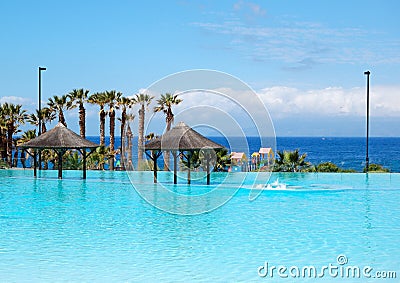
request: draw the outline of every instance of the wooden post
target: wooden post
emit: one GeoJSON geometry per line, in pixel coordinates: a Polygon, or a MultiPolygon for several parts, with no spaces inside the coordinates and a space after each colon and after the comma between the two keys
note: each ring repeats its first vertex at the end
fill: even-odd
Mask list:
{"type": "Polygon", "coordinates": [[[207,179],[207,185],[210,185],[210,161],[207,157],[206,162],[207,179]]]}
{"type": "Polygon", "coordinates": [[[157,160],[161,153],[161,151],[157,152],[155,150],[151,150],[151,154],[150,154],[146,151],[144,151],[147,156],[153,161],[153,179],[154,183],[157,183],[157,160]]]}
{"type": "Polygon", "coordinates": [[[61,151],[57,151],[58,157],[58,179],[62,179],[62,164],[63,150],[59,150],[61,151]]]}
{"type": "Polygon", "coordinates": [[[37,152],[38,151],[34,150],[33,160],[34,166],[34,177],[37,177],[37,161],[36,163],[37,156],[37,152]]]}
{"type": "Polygon", "coordinates": [[[188,172],[188,173],[187,177],[188,181],[189,186],[191,183],[191,172],[190,168],[191,164],[190,163],[191,155],[191,151],[189,151],[189,153],[187,155],[188,172]]]}
{"type": "Polygon", "coordinates": [[[174,165],[174,184],[177,184],[177,157],[178,153],[177,151],[173,151],[174,165]]]}
{"type": "Polygon", "coordinates": [[[157,154],[153,151],[152,150],[152,153],[153,165],[154,163],[153,168],[153,182],[156,183],[157,183],[157,154]]]}
{"type": "Polygon", "coordinates": [[[83,161],[83,179],[86,179],[86,149],[84,148],[82,149],[83,161]]]}
{"type": "Polygon", "coordinates": [[[38,170],[40,171],[42,168],[42,163],[41,165],[42,161],[41,157],[42,153],[40,148],[38,151],[38,170]]]}

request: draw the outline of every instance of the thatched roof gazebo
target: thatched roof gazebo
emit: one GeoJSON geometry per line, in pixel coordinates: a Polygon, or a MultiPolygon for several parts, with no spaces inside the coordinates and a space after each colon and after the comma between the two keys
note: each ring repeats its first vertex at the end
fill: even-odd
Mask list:
{"type": "Polygon", "coordinates": [[[21,148],[25,150],[30,149],[34,149],[33,160],[34,158],[34,176],[37,177],[36,170],[37,164],[36,159],[37,151],[44,149],[52,149],[57,153],[58,157],[58,178],[61,179],[62,177],[62,158],[65,152],[69,149],[74,149],[78,150],[81,154],[83,158],[83,179],[86,179],[86,159],[99,145],[83,138],[78,135],[71,130],[66,128],[60,121],[54,128],[31,140],[19,146],[21,148]],[[90,150],[89,154],[87,153],[86,149],[90,150]]]}
{"type": "MultiPolygon", "coordinates": [[[[204,150],[204,151],[224,148],[223,146],[214,142],[200,134],[188,126],[184,122],[180,122],[177,126],[173,127],[172,129],[161,136],[145,144],[145,153],[154,163],[153,169],[154,175],[154,183],[157,183],[157,158],[161,155],[162,151],[172,151],[174,159],[174,184],[177,184],[177,163],[178,153],[185,157],[188,163],[188,184],[190,184],[190,158],[193,151],[198,150],[204,150]],[[146,151],[151,151],[151,154],[150,154],[146,151]]],[[[210,184],[210,168],[209,159],[206,158],[207,184],[210,184]]]]}

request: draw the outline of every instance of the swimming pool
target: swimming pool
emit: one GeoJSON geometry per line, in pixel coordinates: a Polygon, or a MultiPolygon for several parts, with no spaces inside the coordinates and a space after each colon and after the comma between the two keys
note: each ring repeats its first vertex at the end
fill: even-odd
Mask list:
{"type": "MultiPolygon", "coordinates": [[[[37,179],[33,179],[31,170],[0,170],[0,282],[62,281],[167,282],[292,282],[275,274],[261,277],[266,262],[271,266],[321,266],[331,264],[338,264],[339,256],[345,256],[348,262],[342,265],[370,266],[374,271],[397,271],[397,281],[400,276],[400,174],[356,174],[273,174],[272,179],[278,179],[297,189],[290,191],[263,191],[255,201],[249,201],[249,190],[246,181],[227,204],[211,212],[194,216],[186,216],[170,214],[153,207],[143,200],[133,188],[125,172],[89,171],[87,181],[80,180],[81,171],[65,171],[63,180],[56,179],[57,172],[43,170],[37,179]]],[[[151,172],[135,172],[138,185],[150,187],[152,179],[151,172]]],[[[207,191],[207,187],[197,183],[189,187],[181,183],[176,190],[207,191]]],[[[340,280],[326,275],[322,278],[296,278],[297,282],[340,280]]],[[[383,282],[382,279],[364,279],[357,282],[383,282]]],[[[161,180],[171,178],[159,171],[161,180]]],[[[233,182],[225,191],[236,190],[233,182]]],[[[158,200],[162,202],[163,198],[160,194],[158,200]]]]}

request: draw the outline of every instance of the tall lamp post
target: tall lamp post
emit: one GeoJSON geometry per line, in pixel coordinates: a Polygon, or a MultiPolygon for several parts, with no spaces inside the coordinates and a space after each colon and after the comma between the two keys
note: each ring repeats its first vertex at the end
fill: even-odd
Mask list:
{"type": "MultiPolygon", "coordinates": [[[[42,128],[42,119],[41,114],[42,116],[41,109],[41,71],[45,71],[47,69],[44,67],[39,67],[39,79],[38,96],[38,108],[39,114],[38,121],[39,127],[38,132],[38,136],[42,135],[41,134],[42,128]]],[[[39,150],[38,164],[39,162],[39,171],[41,168],[41,153],[39,150]]]]}
{"type": "Polygon", "coordinates": [[[366,173],[368,173],[369,167],[369,147],[368,149],[369,141],[369,94],[370,76],[370,71],[365,71],[364,74],[365,75],[367,76],[367,104],[366,123],[367,121],[366,130],[366,173]]]}

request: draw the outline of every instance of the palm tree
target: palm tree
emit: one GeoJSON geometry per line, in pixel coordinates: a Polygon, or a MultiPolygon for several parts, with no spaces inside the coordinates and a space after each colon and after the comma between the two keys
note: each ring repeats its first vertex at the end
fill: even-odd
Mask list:
{"type": "MultiPolygon", "coordinates": [[[[106,97],[106,101],[108,105],[109,109],[108,110],[110,122],[109,126],[110,134],[110,144],[109,146],[111,155],[112,154],[114,154],[115,146],[114,147],[115,141],[115,105],[122,95],[122,93],[121,93],[114,90],[110,91],[106,91],[105,95],[106,97]]],[[[110,166],[110,170],[114,170],[114,158],[113,155],[110,159],[109,166],[110,166]]]]}
{"type": "Polygon", "coordinates": [[[147,94],[136,94],[134,99],[136,103],[140,104],[139,112],[139,116],[138,137],[138,167],[143,159],[143,154],[144,134],[144,130],[145,112],[145,108],[148,107],[154,97],[147,94]]]}
{"type": "Polygon", "coordinates": [[[67,95],[70,100],[70,107],[71,109],[77,107],[79,108],[79,118],[80,136],[85,139],[85,134],[86,130],[85,125],[85,115],[86,111],[84,105],[84,104],[87,100],[89,92],[89,90],[79,89],[72,89],[74,90],[67,95]]]}
{"type": "Polygon", "coordinates": [[[216,163],[214,167],[214,171],[227,171],[227,166],[230,165],[230,155],[228,154],[228,150],[225,148],[221,148],[223,149],[217,149],[215,150],[216,156],[216,163]]]}
{"type": "Polygon", "coordinates": [[[52,111],[47,107],[44,108],[43,107],[39,113],[39,110],[36,110],[36,113],[33,113],[28,116],[27,121],[31,124],[37,126],[35,127],[39,127],[39,117],[41,117],[42,125],[42,127],[41,132],[44,133],[47,131],[46,123],[53,121],[56,117],[55,113],[52,111]]]}
{"type": "MultiPolygon", "coordinates": [[[[41,119],[41,132],[44,133],[47,131],[46,123],[48,123],[52,121],[56,118],[56,113],[49,108],[50,107],[46,107],[41,109],[41,111],[40,111],[36,109],[36,113],[33,113],[29,115],[27,121],[31,124],[37,126],[35,127],[39,127],[39,116],[41,119]]],[[[45,149],[43,150],[39,150],[40,157],[41,159],[44,163],[43,169],[47,170],[48,166],[49,158],[46,158],[50,155],[46,152],[49,151],[45,149]]]]}
{"type": "MultiPolygon", "coordinates": [[[[228,151],[225,147],[220,149],[215,149],[214,154],[215,152],[215,163],[213,169],[214,171],[225,172],[227,171],[227,166],[230,165],[230,154],[229,156],[228,151]]],[[[208,159],[212,159],[214,157],[207,152],[208,151],[199,150],[195,150],[190,156],[190,161],[191,169],[195,169],[199,167],[201,165],[205,166],[206,162],[206,156],[208,159]]],[[[186,168],[185,167],[185,171],[188,166],[188,164],[187,160],[182,159],[181,162],[186,168]]]]}
{"type": "Polygon", "coordinates": [[[195,170],[200,167],[201,163],[200,152],[200,150],[195,150],[188,154],[188,156],[190,160],[190,169],[188,160],[186,160],[182,158],[181,161],[181,167],[182,171],[185,171],[189,169],[191,170],[195,170]]]}
{"type": "Polygon", "coordinates": [[[310,163],[305,161],[307,154],[305,153],[301,155],[299,153],[299,149],[297,149],[293,151],[277,151],[278,157],[275,162],[275,166],[274,170],[276,171],[289,172],[299,172],[306,169],[311,165],[310,163]]]}
{"type": "Polygon", "coordinates": [[[41,151],[42,157],[42,161],[44,162],[43,169],[46,170],[48,169],[49,165],[49,163],[51,163],[54,170],[56,168],[56,164],[58,160],[58,156],[56,152],[54,150],[48,149],[43,149],[45,150],[41,151]]]}
{"type": "Polygon", "coordinates": [[[128,115],[127,118],[127,124],[126,135],[124,135],[124,139],[125,139],[126,136],[126,141],[124,140],[124,147],[126,142],[126,148],[127,153],[125,156],[125,150],[123,151],[124,157],[126,156],[126,160],[125,158],[122,159],[123,161],[123,167],[126,171],[126,168],[128,168],[128,170],[133,170],[132,159],[132,144],[133,134],[131,130],[130,123],[135,117],[134,115],[128,115]]]}
{"type": "MultiPolygon", "coordinates": [[[[172,111],[172,107],[173,105],[177,105],[182,102],[182,99],[178,99],[178,95],[173,95],[169,93],[164,94],[166,95],[161,95],[161,98],[157,100],[157,102],[158,106],[154,108],[154,112],[160,112],[162,111],[166,116],[166,131],[164,132],[168,132],[171,128],[171,126],[174,120],[174,115],[172,111]]],[[[170,159],[169,152],[165,152],[164,163],[164,170],[167,171],[169,170],[169,161],[170,159]]]]}
{"type": "Polygon", "coordinates": [[[1,159],[0,161],[4,161],[6,159],[7,153],[6,151],[7,139],[6,135],[7,127],[5,120],[5,115],[3,109],[3,105],[0,105],[0,155],[1,159]]]}
{"type": "Polygon", "coordinates": [[[6,116],[6,112],[4,104],[0,104],[0,146],[1,156],[1,160],[4,161],[7,159],[7,127],[6,116]]]}
{"type": "Polygon", "coordinates": [[[110,157],[111,155],[108,147],[102,146],[100,146],[91,154],[87,160],[87,168],[90,169],[100,170],[104,169],[104,166],[110,157]]]}
{"type": "MultiPolygon", "coordinates": [[[[121,113],[121,118],[118,118],[118,119],[121,123],[120,128],[120,132],[121,140],[120,147],[122,151],[123,145],[123,138],[125,134],[124,131],[127,119],[128,118],[127,109],[132,107],[135,103],[135,100],[130,98],[124,97],[120,96],[122,97],[119,97],[116,104],[116,108],[122,110],[121,113]]],[[[132,121],[134,117],[135,116],[133,116],[132,121]]]]}
{"type": "Polygon", "coordinates": [[[66,128],[67,124],[65,120],[64,111],[69,109],[71,108],[71,104],[68,100],[68,96],[66,95],[58,96],[54,95],[53,98],[49,98],[48,105],[49,109],[53,112],[58,114],[59,120],[66,128]]]}
{"type": "Polygon", "coordinates": [[[13,139],[14,155],[13,153],[12,167],[15,167],[15,169],[18,165],[18,157],[19,151],[18,144],[19,138],[15,138],[13,139]]]}
{"type": "Polygon", "coordinates": [[[18,132],[18,128],[20,124],[24,124],[27,117],[26,111],[22,109],[22,104],[15,105],[11,103],[4,103],[2,106],[2,114],[7,130],[7,141],[6,145],[7,151],[7,161],[9,166],[12,167],[12,154],[13,138],[13,134],[18,132]]]}
{"type": "Polygon", "coordinates": [[[103,146],[105,145],[105,127],[106,113],[104,109],[104,108],[107,103],[106,96],[104,92],[100,92],[98,93],[93,94],[88,98],[88,102],[92,104],[96,104],[99,105],[100,109],[99,113],[100,125],[100,131],[99,129],[100,135],[100,145],[103,146]]]}
{"type": "MultiPolygon", "coordinates": [[[[28,130],[24,132],[20,138],[17,143],[17,146],[19,146],[24,143],[29,141],[36,137],[36,133],[35,130],[28,130]]],[[[26,168],[26,158],[27,160],[30,156],[28,153],[24,154],[24,151],[21,151],[20,156],[21,161],[23,168],[26,168]]],[[[31,152],[33,150],[31,149],[26,149],[31,152]]]]}
{"type": "Polygon", "coordinates": [[[63,168],[67,170],[77,170],[82,169],[82,161],[79,156],[78,152],[76,150],[74,151],[67,151],[63,159],[63,168]]]}

